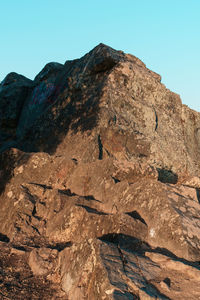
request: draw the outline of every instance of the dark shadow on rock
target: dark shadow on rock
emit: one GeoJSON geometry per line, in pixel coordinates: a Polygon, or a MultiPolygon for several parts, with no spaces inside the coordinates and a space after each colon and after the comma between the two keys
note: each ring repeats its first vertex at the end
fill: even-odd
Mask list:
{"type": "Polygon", "coordinates": [[[137,211],[131,211],[133,212],[129,212],[125,213],[127,214],[132,217],[132,218],[140,221],[144,224],[147,225],[147,223],[145,221],[137,211]]]}
{"type": "Polygon", "coordinates": [[[161,168],[157,168],[158,174],[158,181],[160,181],[164,183],[168,183],[175,184],[178,182],[178,175],[172,171],[167,169],[161,168]]]}
{"type": "Polygon", "coordinates": [[[99,215],[109,215],[107,213],[100,211],[96,210],[98,209],[92,208],[86,205],[77,204],[75,205],[83,208],[89,213],[91,213],[99,215]]]}
{"type": "Polygon", "coordinates": [[[162,293],[151,283],[150,284],[147,280],[146,286],[141,289],[141,290],[145,291],[146,294],[155,299],[171,300],[172,299],[168,297],[162,293]]]}
{"type": "Polygon", "coordinates": [[[200,189],[196,188],[196,195],[199,203],[200,205],[200,189]]]}
{"type": "Polygon", "coordinates": [[[171,283],[171,282],[170,278],[166,278],[163,280],[164,284],[165,282],[170,289],[171,283]]]}
{"type": "Polygon", "coordinates": [[[200,270],[200,266],[199,261],[190,261],[183,258],[177,256],[166,248],[162,248],[156,247],[158,248],[153,248],[147,243],[139,239],[132,236],[119,233],[111,233],[102,236],[98,239],[105,242],[112,243],[120,247],[121,249],[125,249],[126,251],[135,252],[139,255],[144,256],[145,256],[145,252],[152,252],[161,254],[166,256],[175,261],[177,261],[181,262],[186,265],[193,267],[199,270],[200,270]]]}
{"type": "Polygon", "coordinates": [[[193,267],[199,270],[200,270],[200,265],[198,261],[190,261],[185,259],[181,257],[176,256],[175,254],[168,250],[169,249],[163,248],[158,247],[154,249],[153,248],[151,252],[159,253],[160,254],[167,256],[172,259],[172,260],[181,262],[186,265],[193,267]]]}
{"type": "Polygon", "coordinates": [[[80,198],[84,198],[82,199],[89,201],[94,201],[102,203],[101,202],[101,201],[97,199],[95,199],[93,195],[87,195],[85,196],[79,195],[75,193],[71,192],[71,190],[69,189],[64,190],[58,189],[58,192],[63,195],[65,195],[69,197],[75,197],[75,196],[80,198]]]}
{"type": "Polygon", "coordinates": [[[102,144],[100,135],[98,135],[98,139],[99,153],[99,160],[102,160],[103,158],[103,145],[102,144]]]}
{"type": "Polygon", "coordinates": [[[123,249],[126,249],[127,251],[136,252],[142,255],[144,255],[145,251],[150,251],[151,249],[151,247],[145,242],[137,238],[127,235],[119,233],[112,233],[104,235],[98,239],[100,239],[102,241],[116,244],[118,246],[123,249]]]}
{"type": "Polygon", "coordinates": [[[1,233],[0,234],[0,241],[3,242],[9,243],[10,240],[9,237],[1,233]]]}
{"type": "Polygon", "coordinates": [[[12,248],[26,252],[28,251],[26,247],[13,244],[12,245],[11,244],[12,248]]]}
{"type": "Polygon", "coordinates": [[[35,182],[30,182],[29,184],[37,186],[43,188],[45,190],[52,190],[52,187],[44,184],[34,183],[35,182]]]}
{"type": "Polygon", "coordinates": [[[0,84],[0,149],[2,144],[10,141],[14,139],[16,135],[16,130],[21,112],[26,98],[31,90],[33,86],[33,81],[21,75],[14,72],[10,72],[0,84]]]}
{"type": "Polygon", "coordinates": [[[114,290],[113,295],[113,299],[118,300],[140,300],[140,297],[131,293],[127,292],[123,292],[118,290],[114,290]]]}
{"type": "Polygon", "coordinates": [[[58,192],[62,194],[70,197],[78,196],[80,196],[74,193],[72,193],[70,189],[62,190],[58,189],[58,192]]]}
{"type": "Polygon", "coordinates": [[[111,176],[114,181],[116,184],[120,182],[121,181],[117,178],[113,176],[111,176]]]}
{"type": "Polygon", "coordinates": [[[72,242],[61,242],[59,243],[47,245],[47,248],[59,250],[57,251],[59,252],[65,249],[66,248],[70,247],[72,246],[72,242]]]}

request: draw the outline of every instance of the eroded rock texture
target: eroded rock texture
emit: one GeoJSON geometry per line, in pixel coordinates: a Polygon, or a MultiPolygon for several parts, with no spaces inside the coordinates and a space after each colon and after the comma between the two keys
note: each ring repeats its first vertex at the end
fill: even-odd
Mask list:
{"type": "Polygon", "coordinates": [[[168,90],[161,82],[161,77],[148,69],[139,59],[101,44],[81,58],[64,64],[50,63],[31,81],[16,73],[9,74],[0,86],[0,112],[2,117],[0,123],[0,208],[0,298],[5,299],[67,299],[71,300],[88,299],[200,299],[200,180],[199,176],[200,164],[200,114],[181,104],[179,96],[168,90]]]}

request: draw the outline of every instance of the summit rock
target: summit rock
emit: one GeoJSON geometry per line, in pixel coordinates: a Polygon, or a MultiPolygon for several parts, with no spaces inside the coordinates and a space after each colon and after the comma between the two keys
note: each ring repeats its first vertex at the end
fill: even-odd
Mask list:
{"type": "Polygon", "coordinates": [[[64,65],[52,62],[46,65],[33,81],[15,73],[10,73],[0,85],[0,112],[3,117],[0,122],[0,262],[0,295],[12,299],[90,299],[200,299],[199,279],[200,275],[200,176],[200,114],[183,105],[179,96],[166,88],[161,81],[161,76],[147,68],[144,63],[134,56],[113,49],[103,44],[100,44],[82,58],[66,62],[64,65]]]}

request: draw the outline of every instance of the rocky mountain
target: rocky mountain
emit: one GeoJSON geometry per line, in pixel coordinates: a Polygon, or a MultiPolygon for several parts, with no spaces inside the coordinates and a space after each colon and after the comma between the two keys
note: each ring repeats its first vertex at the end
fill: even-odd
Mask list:
{"type": "Polygon", "coordinates": [[[200,298],[200,114],[182,105],[180,97],[169,90],[161,83],[161,77],[150,70],[136,57],[100,44],[80,59],[68,61],[63,65],[56,63],[48,63],[33,81],[15,73],[9,73],[0,85],[0,288],[0,299],[67,299],[71,300],[122,299],[186,299],[195,300],[200,298]]]}

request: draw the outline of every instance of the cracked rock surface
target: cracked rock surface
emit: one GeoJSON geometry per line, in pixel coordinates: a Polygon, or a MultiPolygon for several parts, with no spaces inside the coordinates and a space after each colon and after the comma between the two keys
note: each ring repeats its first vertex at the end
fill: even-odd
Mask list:
{"type": "Polygon", "coordinates": [[[182,104],[179,96],[168,90],[161,82],[161,77],[147,68],[139,59],[101,44],[80,59],[68,61],[63,65],[56,63],[48,63],[33,81],[15,73],[8,74],[0,87],[0,140],[0,299],[67,299],[71,300],[90,299],[175,299],[200,299],[200,136],[200,114],[182,104]]]}

